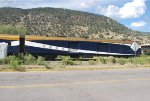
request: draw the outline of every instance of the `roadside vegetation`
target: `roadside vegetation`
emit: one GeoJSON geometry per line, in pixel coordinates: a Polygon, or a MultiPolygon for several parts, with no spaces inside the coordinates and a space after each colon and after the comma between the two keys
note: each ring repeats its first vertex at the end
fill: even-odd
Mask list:
{"type": "Polygon", "coordinates": [[[41,67],[47,69],[57,69],[70,67],[68,68],[80,67],[84,67],[86,68],[91,67],[89,68],[95,67],[99,68],[104,67],[123,67],[121,66],[127,67],[144,66],[150,67],[150,56],[146,55],[142,55],[138,57],[134,58],[135,57],[126,58],[108,57],[106,57],[98,56],[91,59],[84,59],[84,61],[81,57],[78,59],[74,59],[69,57],[71,56],[58,56],[57,59],[59,60],[55,61],[45,61],[45,58],[40,56],[36,57],[30,54],[21,54],[17,55],[11,55],[3,59],[0,59],[0,71],[5,70],[7,69],[15,71],[26,71],[26,69],[33,69],[33,67],[36,68],[36,69],[41,67]]]}
{"type": "Polygon", "coordinates": [[[0,63],[2,71],[4,69],[10,69],[16,71],[25,71],[25,66],[28,65],[28,66],[31,65],[44,65],[44,61],[45,59],[43,57],[39,56],[36,58],[30,54],[24,54],[26,55],[22,54],[18,54],[20,55],[11,55],[3,59],[0,59],[0,63]]]}

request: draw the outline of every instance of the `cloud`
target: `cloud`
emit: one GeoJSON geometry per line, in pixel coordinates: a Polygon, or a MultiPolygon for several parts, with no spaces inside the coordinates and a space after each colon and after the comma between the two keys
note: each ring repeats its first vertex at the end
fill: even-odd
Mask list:
{"type": "Polygon", "coordinates": [[[146,24],[146,22],[142,21],[137,21],[139,22],[135,22],[131,23],[131,27],[139,27],[137,28],[141,27],[144,27],[146,24]]]}
{"type": "Polygon", "coordinates": [[[120,16],[119,12],[118,14],[119,8],[113,5],[109,5],[106,9],[100,6],[97,7],[99,15],[100,14],[102,14],[108,17],[115,18],[113,19],[120,17],[120,16]]]}
{"type": "MultiPolygon", "coordinates": [[[[89,1],[85,0],[0,0],[0,7],[12,7],[27,8],[43,7],[54,7],[61,8],[76,9],[81,10],[91,8],[91,7],[95,8],[99,5],[97,4],[103,4],[109,1],[110,0],[87,0],[89,1]]],[[[115,1],[117,0],[113,0],[115,1]]]]}
{"type": "Polygon", "coordinates": [[[84,1],[80,3],[78,7],[81,8],[90,8],[97,5],[99,1],[100,3],[100,0],[87,0],[89,1],[84,1]]]}
{"type": "Polygon", "coordinates": [[[74,0],[71,1],[67,0],[0,0],[0,7],[10,7],[25,8],[29,8],[44,7],[57,7],[62,8],[60,7],[66,8],[70,7],[75,4],[77,3],[72,3],[76,1],[74,0]]]}
{"type": "Polygon", "coordinates": [[[97,7],[97,13],[99,13],[107,16],[113,18],[127,19],[128,18],[137,18],[141,16],[145,13],[146,7],[145,0],[133,0],[132,2],[128,2],[126,3],[121,7],[120,7],[113,5],[109,5],[106,7],[100,7],[102,6],[97,7]]]}
{"type": "MultiPolygon", "coordinates": [[[[31,5],[35,5],[37,4],[33,2],[35,2],[35,0],[19,0],[21,1],[17,0],[0,0],[0,7],[21,7],[19,8],[23,7],[21,8],[26,8],[26,7],[31,5]],[[28,2],[28,5],[27,4],[28,2]]],[[[36,2],[38,2],[40,1],[36,0],[36,2]]]]}
{"type": "Polygon", "coordinates": [[[121,18],[136,18],[144,14],[146,9],[145,0],[133,0],[133,2],[126,3],[123,7],[120,8],[119,13],[121,14],[121,18]]]}

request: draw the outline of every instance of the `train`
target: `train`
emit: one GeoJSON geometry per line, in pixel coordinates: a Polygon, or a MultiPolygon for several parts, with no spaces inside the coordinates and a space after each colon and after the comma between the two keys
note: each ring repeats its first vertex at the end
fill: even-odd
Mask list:
{"type": "Polygon", "coordinates": [[[144,44],[142,45],[141,46],[143,54],[144,53],[148,55],[150,55],[150,44],[144,44]]]}
{"type": "MultiPolygon", "coordinates": [[[[24,36],[16,35],[8,35],[0,34],[0,43],[3,42],[9,43],[8,44],[8,48],[7,53],[10,54],[26,53],[35,55],[39,55],[47,57],[56,57],[59,55],[68,55],[74,57],[82,56],[85,57],[92,57],[96,55],[116,56],[134,56],[135,54],[135,53],[131,48],[133,41],[114,40],[107,40],[91,39],[77,38],[59,37],[50,37],[46,36],[28,35],[24,36]]],[[[136,51],[136,55],[141,55],[141,48],[140,48],[136,51]]]]}

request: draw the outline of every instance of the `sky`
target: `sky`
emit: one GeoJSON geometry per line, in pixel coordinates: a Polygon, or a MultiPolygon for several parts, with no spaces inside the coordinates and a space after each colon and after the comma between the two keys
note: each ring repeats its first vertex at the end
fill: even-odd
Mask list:
{"type": "Polygon", "coordinates": [[[11,7],[27,9],[30,8],[45,7],[64,8],[68,9],[75,10],[83,11],[97,14],[102,15],[104,15],[113,19],[133,30],[145,32],[150,32],[150,0],[0,0],[0,7],[11,7]]]}

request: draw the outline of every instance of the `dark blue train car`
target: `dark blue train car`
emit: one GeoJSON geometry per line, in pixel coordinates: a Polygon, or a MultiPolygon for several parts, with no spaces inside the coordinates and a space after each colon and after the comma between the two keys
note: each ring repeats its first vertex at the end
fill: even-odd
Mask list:
{"type": "Polygon", "coordinates": [[[18,54],[20,51],[19,43],[20,37],[19,35],[12,35],[0,34],[0,43],[4,42],[7,43],[8,43],[8,51],[7,49],[8,54],[18,54]]]}
{"type": "MultiPolygon", "coordinates": [[[[33,54],[53,55],[57,56],[58,55],[76,55],[74,56],[80,55],[84,55],[82,56],[89,55],[102,55],[119,56],[133,56],[135,53],[131,48],[131,46],[133,42],[131,41],[125,41],[107,40],[96,40],[92,39],[74,38],[57,37],[53,37],[35,36],[26,36],[25,39],[25,48],[24,46],[25,52],[33,54]]],[[[141,53],[141,48],[139,48],[137,52],[136,51],[136,55],[140,55],[141,53]]]]}

